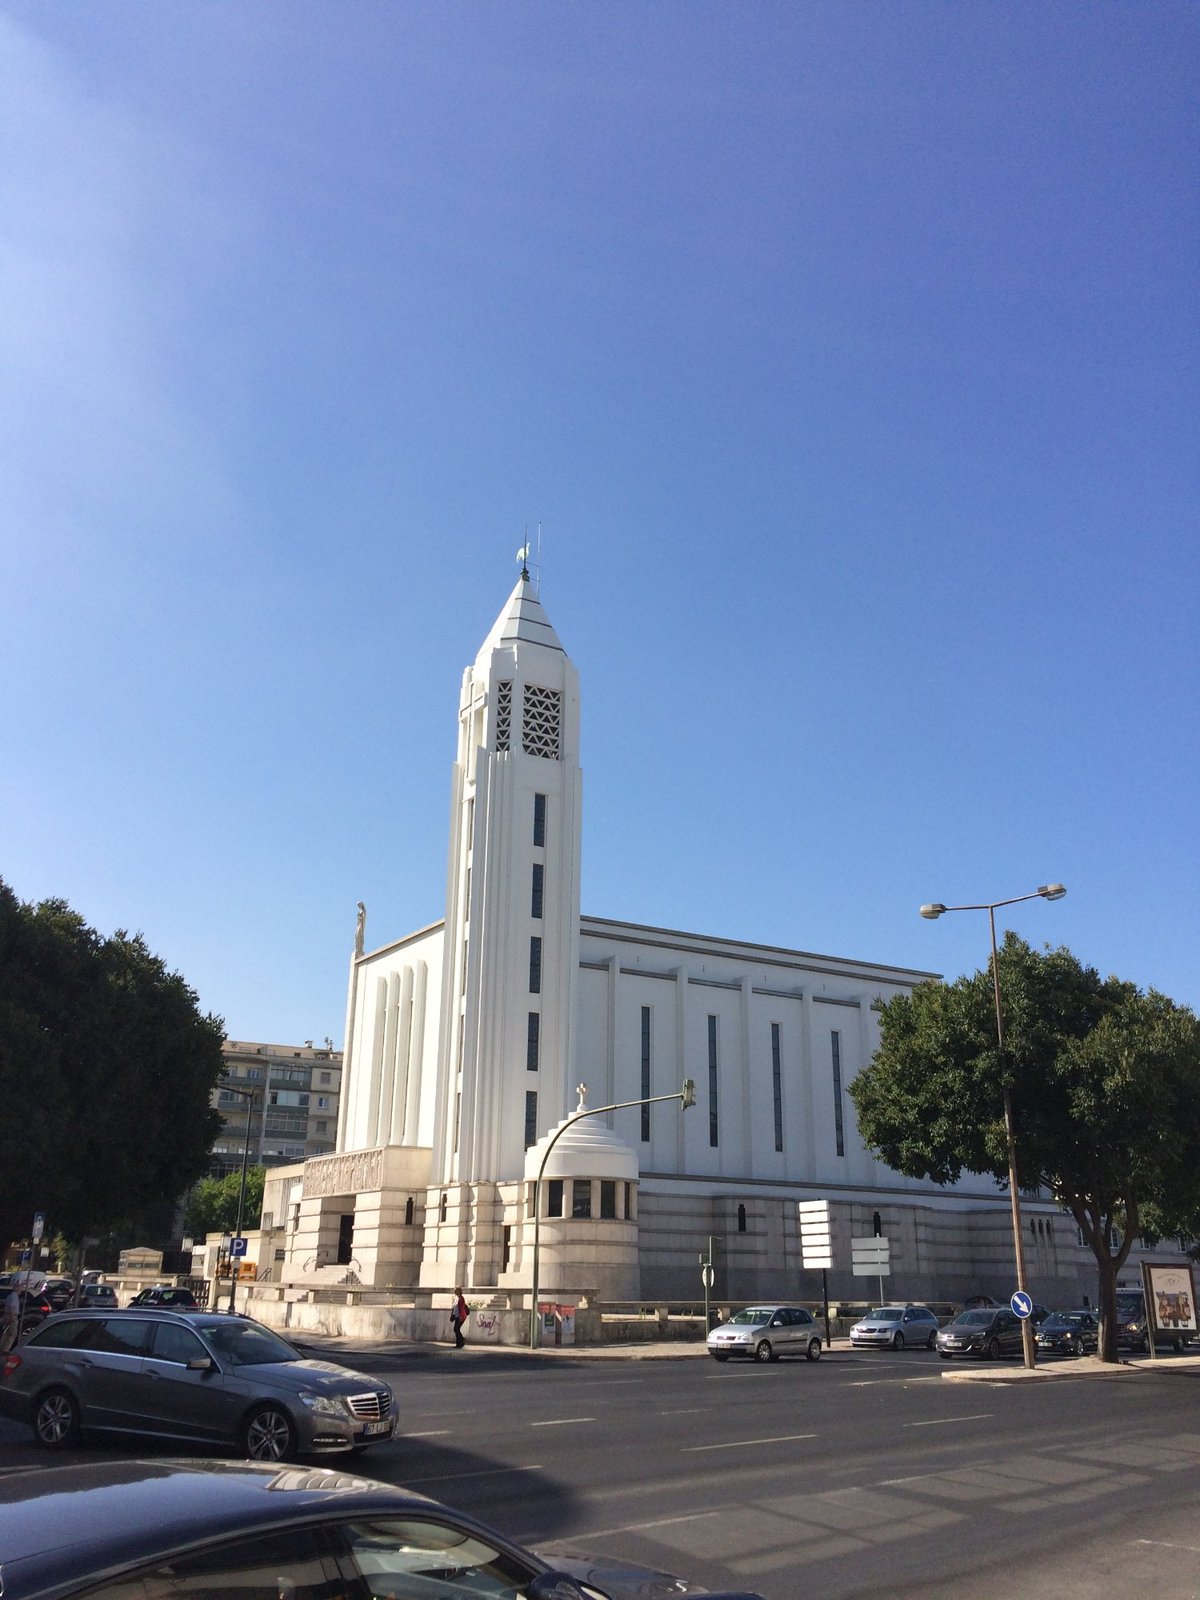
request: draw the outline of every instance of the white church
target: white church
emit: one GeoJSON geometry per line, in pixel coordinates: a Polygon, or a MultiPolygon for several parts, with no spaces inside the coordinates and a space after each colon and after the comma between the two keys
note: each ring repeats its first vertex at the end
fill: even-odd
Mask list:
{"type": "MultiPolygon", "coordinates": [[[[525,569],[462,680],[443,918],[375,948],[367,948],[361,903],[350,974],[337,1150],[292,1169],[276,1202],[286,1237],[279,1278],[294,1288],[347,1281],[438,1302],[460,1283],[479,1301],[516,1308],[530,1304],[537,1233],[539,1297],[609,1302],[693,1300],[702,1295],[699,1259],[711,1250],[718,1298],[820,1297],[823,1275],[803,1264],[796,1202],[827,1201],[832,1228],[831,1297],[864,1299],[884,1285],[851,1275],[851,1239],[882,1234],[890,1251],[889,1298],[944,1299],[1011,1290],[1012,1244],[1008,1199],[989,1178],[967,1178],[949,1190],[904,1178],[872,1158],[859,1141],[848,1086],[878,1043],[874,1007],[935,974],[584,915],[580,908],[582,789],[578,676],[525,569]],[[592,1109],[648,1100],[561,1127],[581,1104],[592,1109]],[[683,1080],[694,1080],[695,1106],[683,1108],[683,1080]]],[[[1069,1303],[1093,1278],[1071,1222],[1045,1203],[1028,1208],[1026,1255],[1031,1288],[1049,1303],[1069,1303]]]]}

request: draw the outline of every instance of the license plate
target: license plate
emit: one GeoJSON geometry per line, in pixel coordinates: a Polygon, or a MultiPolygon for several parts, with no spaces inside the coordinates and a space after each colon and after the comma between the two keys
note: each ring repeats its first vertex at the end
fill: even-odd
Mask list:
{"type": "Polygon", "coordinates": [[[364,1436],[376,1436],[392,1432],[393,1422],[389,1419],[366,1423],[363,1430],[364,1436]]]}

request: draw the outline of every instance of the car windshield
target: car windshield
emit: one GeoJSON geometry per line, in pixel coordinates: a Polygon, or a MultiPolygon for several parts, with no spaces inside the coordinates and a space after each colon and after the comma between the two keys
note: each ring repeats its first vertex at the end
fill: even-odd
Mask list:
{"type": "Polygon", "coordinates": [[[291,1362],[303,1359],[299,1351],[262,1325],[238,1319],[214,1319],[192,1324],[204,1337],[216,1353],[234,1366],[251,1366],[270,1363],[291,1362]]]}
{"type": "Polygon", "coordinates": [[[1140,1315],[1144,1308],[1142,1296],[1139,1292],[1127,1293],[1118,1292],[1116,1296],[1116,1305],[1118,1310],[1125,1315],[1140,1315]]]}
{"type": "Polygon", "coordinates": [[[776,1309],[775,1307],[748,1307],[737,1312],[729,1319],[732,1324],[757,1325],[769,1322],[776,1309]]]}
{"type": "Polygon", "coordinates": [[[993,1321],[993,1315],[992,1311],[980,1309],[962,1312],[955,1320],[955,1324],[959,1326],[987,1326],[993,1321]]]}
{"type": "Polygon", "coordinates": [[[1051,1331],[1068,1328],[1086,1326],[1090,1319],[1085,1313],[1074,1312],[1076,1313],[1053,1313],[1045,1320],[1044,1327],[1051,1331]]]}
{"type": "Polygon", "coordinates": [[[870,1311],[866,1320],[871,1321],[882,1322],[898,1321],[902,1319],[903,1313],[901,1308],[881,1307],[870,1311]]]}

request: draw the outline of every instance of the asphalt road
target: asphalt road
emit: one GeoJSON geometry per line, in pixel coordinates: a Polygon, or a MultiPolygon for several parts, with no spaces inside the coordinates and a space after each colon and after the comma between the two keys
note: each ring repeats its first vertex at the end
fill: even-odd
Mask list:
{"type": "MultiPolygon", "coordinates": [[[[356,1469],[424,1492],[469,1510],[535,1548],[584,1550],[666,1569],[712,1587],[752,1587],[771,1600],[975,1596],[1071,1600],[1128,1588],[1166,1600],[1200,1596],[1200,1382],[1163,1373],[1005,1385],[943,1382],[943,1363],[926,1352],[833,1352],[820,1361],[717,1365],[704,1358],[647,1361],[548,1359],[477,1347],[461,1352],[338,1356],[391,1380],[399,1396],[403,1434],[355,1460],[356,1469]]],[[[0,1459],[45,1460],[24,1431],[0,1422],[0,1459]]],[[[136,1452],[90,1444],[87,1455],[136,1452]]]]}

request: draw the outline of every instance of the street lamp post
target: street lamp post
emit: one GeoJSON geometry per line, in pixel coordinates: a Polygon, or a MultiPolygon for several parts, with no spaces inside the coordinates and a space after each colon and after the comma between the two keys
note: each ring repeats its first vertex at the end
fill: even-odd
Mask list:
{"type": "MultiPolygon", "coordinates": [[[[243,1090],[222,1082],[219,1086],[223,1093],[233,1094],[247,1100],[245,1139],[242,1160],[236,1229],[234,1237],[240,1239],[242,1235],[251,1126],[251,1111],[254,1094],[253,1090],[243,1090]]],[[[240,1269],[240,1256],[235,1264],[231,1246],[229,1262],[231,1284],[228,1310],[230,1315],[234,1313],[237,1281],[237,1274],[240,1269]]]]}
{"type": "MultiPolygon", "coordinates": [[[[946,912],[987,910],[989,918],[991,945],[991,962],[998,1051],[1001,1069],[1013,1238],[1018,1292],[1026,1293],[1025,1263],[1017,1169],[1016,1143],[1012,1107],[1011,1088],[1004,1064],[1004,1037],[995,920],[995,909],[1040,897],[1047,900],[1060,900],[1067,892],[1061,883],[1042,885],[1032,893],[996,902],[956,906],[933,903],[920,906],[920,914],[931,921],[946,912]]],[[[1031,1371],[1036,1365],[1035,1349],[1030,1317],[1021,1320],[1024,1364],[1031,1371]]]]}
{"type": "Polygon", "coordinates": [[[564,1120],[551,1136],[543,1153],[534,1185],[534,1231],[531,1278],[530,1347],[538,1348],[538,1281],[540,1234],[540,1198],[542,1182],[549,1155],[560,1137],[577,1122],[587,1117],[622,1109],[679,1099],[684,1110],[695,1104],[695,1088],[693,1079],[685,1079],[681,1091],[591,1108],[583,1107],[564,1120]]]}

